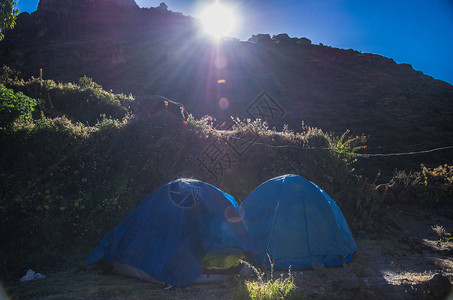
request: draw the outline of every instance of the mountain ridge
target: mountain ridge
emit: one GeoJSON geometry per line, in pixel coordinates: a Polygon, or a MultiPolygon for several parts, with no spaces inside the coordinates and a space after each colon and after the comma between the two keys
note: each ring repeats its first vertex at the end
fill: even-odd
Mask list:
{"type": "Polygon", "coordinates": [[[51,11],[64,11],[70,9],[83,9],[101,7],[105,7],[109,6],[112,7],[125,9],[130,8],[139,8],[134,0],[81,0],[77,1],[65,0],[41,0],[38,5],[37,10],[42,11],[48,10],[51,11]]]}
{"type": "MultiPolygon", "coordinates": [[[[245,41],[227,39],[215,44],[201,33],[199,22],[194,18],[170,11],[164,4],[157,8],[116,9],[105,5],[100,9],[67,10],[60,6],[60,15],[48,9],[55,0],[41,0],[38,10],[30,15],[23,14],[19,16],[17,28],[9,33],[0,45],[0,62],[21,71],[24,77],[36,76],[42,67],[45,77],[63,81],[73,81],[84,75],[91,77],[105,88],[140,96],[161,95],[182,103],[196,116],[211,115],[228,126],[230,116],[249,118],[261,117],[271,125],[280,127],[287,123],[291,129],[298,130],[302,122],[331,131],[342,132],[350,128],[354,133],[370,135],[369,148],[383,152],[402,152],[427,149],[453,142],[453,86],[417,71],[407,64],[398,64],[391,59],[379,55],[312,44],[308,38],[291,38],[285,34],[276,35],[258,34],[245,41]],[[259,97],[264,92],[281,110],[280,117],[271,117],[269,108],[264,113],[259,97]]],[[[433,159],[440,163],[453,159],[452,151],[417,158],[417,164],[433,159]]],[[[389,159],[388,165],[400,167],[399,160],[389,159]]],[[[87,0],[86,3],[107,3],[87,0]]],[[[66,1],[69,5],[75,1],[66,1]]]]}

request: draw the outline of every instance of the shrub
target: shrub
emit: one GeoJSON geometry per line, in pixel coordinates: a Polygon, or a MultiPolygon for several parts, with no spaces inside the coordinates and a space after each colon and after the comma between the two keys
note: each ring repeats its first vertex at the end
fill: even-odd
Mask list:
{"type": "MultiPolygon", "coordinates": [[[[121,120],[105,117],[94,126],[88,126],[64,117],[50,118],[45,117],[14,128],[8,132],[0,132],[0,143],[9,146],[1,149],[0,162],[0,244],[8,244],[8,248],[0,249],[0,257],[4,257],[4,264],[0,269],[0,276],[17,272],[22,273],[25,268],[34,268],[38,266],[49,266],[50,262],[41,261],[46,257],[38,255],[27,258],[30,253],[39,253],[47,251],[61,255],[70,253],[80,245],[92,247],[103,236],[119,224],[138,202],[158,186],[171,180],[182,166],[184,156],[188,152],[187,129],[182,122],[163,127],[162,122],[170,113],[164,112],[163,117],[144,121],[128,116],[121,120]]],[[[187,169],[193,169],[196,161],[188,161],[193,165],[187,169]]]]}
{"type": "Polygon", "coordinates": [[[382,185],[386,190],[385,196],[387,202],[405,202],[418,205],[424,207],[453,207],[453,166],[446,164],[433,168],[429,168],[422,164],[420,171],[408,173],[404,171],[396,171],[393,177],[388,184],[382,185]]]}
{"type": "Polygon", "coordinates": [[[6,88],[3,84],[0,84],[0,127],[8,127],[13,123],[17,121],[22,123],[26,122],[30,119],[35,107],[37,104],[36,100],[26,96],[22,92],[16,93],[11,89],[6,88]]]}
{"type": "Polygon", "coordinates": [[[40,100],[40,108],[47,116],[56,117],[66,116],[75,122],[87,123],[91,125],[96,124],[102,114],[110,118],[121,119],[127,115],[134,100],[133,95],[116,94],[103,90],[101,86],[88,77],[84,76],[79,79],[78,83],[57,83],[52,80],[44,80],[41,78],[32,78],[27,81],[12,80],[8,80],[8,87],[16,91],[19,91],[30,97],[40,100]]]}
{"type": "Polygon", "coordinates": [[[347,165],[350,165],[357,162],[357,157],[356,152],[363,149],[365,149],[368,147],[365,145],[366,141],[366,137],[364,136],[349,137],[350,131],[349,129],[344,132],[342,136],[335,141],[333,150],[336,156],[344,160],[347,165]]]}
{"type": "Polygon", "coordinates": [[[410,188],[411,192],[418,202],[424,206],[432,207],[439,206],[446,206],[453,207],[453,167],[447,164],[439,166],[435,168],[429,168],[422,164],[420,172],[415,172],[412,176],[412,182],[410,188]]]}
{"type": "Polygon", "coordinates": [[[83,77],[79,78],[79,84],[80,88],[85,89],[93,89],[91,88],[98,89],[102,89],[102,86],[93,81],[93,79],[88,77],[85,74],[83,77]]]}
{"type": "Polygon", "coordinates": [[[16,71],[5,65],[3,65],[0,69],[0,83],[6,84],[7,83],[10,81],[17,80],[19,73],[16,71]]]}

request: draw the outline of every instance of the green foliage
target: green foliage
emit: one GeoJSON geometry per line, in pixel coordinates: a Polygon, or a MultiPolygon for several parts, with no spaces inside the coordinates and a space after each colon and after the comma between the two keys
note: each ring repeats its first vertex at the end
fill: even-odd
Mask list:
{"type": "Polygon", "coordinates": [[[344,160],[347,165],[350,165],[357,162],[357,157],[356,153],[360,150],[368,148],[365,144],[366,142],[366,137],[364,136],[349,137],[350,131],[349,129],[344,132],[342,136],[335,141],[333,150],[336,156],[344,160]]]}
{"type": "Polygon", "coordinates": [[[126,115],[122,120],[114,119],[110,118],[112,117],[107,118],[105,114],[100,114],[101,119],[95,126],[95,128],[99,131],[117,130],[128,124],[132,117],[130,115],[126,115]]]}
{"type": "Polygon", "coordinates": [[[397,171],[388,185],[388,189],[393,190],[395,186],[398,186],[398,191],[397,199],[393,199],[391,194],[387,195],[387,201],[392,202],[396,201],[401,202],[416,203],[423,207],[437,207],[442,206],[453,207],[453,167],[447,164],[439,166],[435,168],[429,168],[422,164],[420,171],[407,174],[405,171],[397,171]]]}
{"type": "Polygon", "coordinates": [[[272,134],[272,132],[269,128],[268,123],[260,119],[251,120],[251,119],[242,120],[238,118],[232,118],[233,122],[234,122],[233,129],[237,131],[238,132],[247,132],[255,134],[261,134],[263,135],[272,134]]]}
{"type": "MultiPolygon", "coordinates": [[[[438,185],[446,187],[453,187],[453,166],[449,166],[448,164],[442,165],[435,168],[428,168],[422,164],[421,166],[422,170],[421,173],[424,179],[424,185],[429,186],[438,185]]],[[[445,190],[448,188],[444,188],[445,190]]]]}
{"type": "Polygon", "coordinates": [[[10,29],[13,29],[16,23],[16,19],[19,12],[15,7],[16,7],[17,3],[15,0],[2,0],[0,3],[0,41],[4,39],[4,32],[10,29]]]}
{"type": "Polygon", "coordinates": [[[215,128],[214,127],[214,119],[210,116],[205,116],[202,118],[198,120],[194,118],[192,114],[188,114],[185,122],[183,123],[195,129],[195,132],[200,135],[204,135],[215,134],[216,132],[215,128]]]}
{"type": "Polygon", "coordinates": [[[244,262],[246,264],[253,270],[256,276],[256,280],[247,280],[240,283],[233,296],[233,299],[238,300],[246,299],[259,300],[269,300],[292,299],[303,299],[302,295],[296,293],[296,287],[293,276],[291,272],[291,268],[289,268],[287,276],[282,275],[278,278],[274,278],[273,264],[271,264],[271,272],[269,278],[265,279],[265,274],[261,271],[248,263],[244,262]]]}
{"type": "Polygon", "coordinates": [[[0,69],[0,83],[2,83],[6,85],[9,81],[13,81],[14,78],[17,78],[18,74],[18,73],[9,67],[5,65],[3,65],[0,69]]]}
{"type": "Polygon", "coordinates": [[[323,130],[318,128],[307,125],[302,121],[302,132],[301,134],[306,141],[307,146],[315,149],[322,150],[332,149],[334,141],[333,136],[334,135],[323,132],[323,130]]]}
{"type": "Polygon", "coordinates": [[[213,118],[210,116],[206,116],[198,120],[195,119],[192,114],[188,114],[185,125],[186,124],[194,128],[197,134],[202,134],[204,135],[209,134],[214,132],[213,118]]]}
{"type": "Polygon", "coordinates": [[[13,122],[17,122],[22,123],[26,122],[30,119],[35,107],[37,104],[36,100],[26,96],[22,92],[14,93],[14,91],[5,87],[3,84],[0,84],[0,127],[4,127],[11,126],[13,122]]]}
{"type": "MultiPolygon", "coordinates": [[[[280,131],[275,128],[270,129],[267,123],[260,120],[242,120],[238,118],[232,118],[233,122],[232,128],[228,130],[216,129],[212,118],[208,116],[198,120],[189,115],[187,122],[189,130],[194,130],[202,139],[206,139],[206,147],[215,140],[217,140],[216,147],[225,153],[232,150],[228,144],[241,143],[252,143],[245,154],[247,162],[234,165],[227,171],[233,174],[241,174],[245,181],[240,186],[256,186],[268,179],[278,175],[290,173],[299,174],[311,180],[324,187],[333,196],[340,195],[340,199],[347,199],[346,203],[341,205],[342,209],[347,205],[353,211],[355,207],[362,207],[368,205],[352,205],[348,197],[356,194],[355,187],[357,180],[352,180],[350,170],[347,159],[341,158],[333,150],[337,144],[338,139],[332,133],[326,133],[318,128],[309,126],[302,123],[302,131],[298,132],[290,130],[286,124],[280,131]],[[264,161],[266,162],[265,172],[260,171],[253,173],[257,166],[262,166],[264,161]],[[344,187],[351,183],[351,193],[344,193],[344,187]]],[[[228,189],[233,189],[242,199],[251,191],[242,189],[234,182],[237,177],[224,176],[219,186],[228,189]]]]}
{"type": "Polygon", "coordinates": [[[93,79],[88,77],[85,75],[79,79],[79,87],[83,89],[102,89],[102,86],[93,81],[93,79]]]}
{"type": "Polygon", "coordinates": [[[85,76],[79,79],[79,83],[57,83],[52,80],[43,80],[41,74],[39,78],[32,78],[28,81],[18,80],[9,80],[8,86],[16,91],[21,91],[26,95],[36,99],[41,99],[40,109],[44,112],[46,116],[55,117],[68,116],[72,121],[86,123],[92,125],[96,124],[103,114],[109,118],[121,119],[127,115],[134,100],[133,95],[116,94],[103,90],[101,86],[93,81],[92,79],[85,76]]]}
{"type": "Polygon", "coordinates": [[[244,283],[240,283],[235,292],[233,299],[238,300],[246,299],[259,300],[270,300],[293,299],[304,299],[299,295],[297,295],[294,291],[296,287],[291,279],[281,277],[281,278],[275,280],[262,282],[256,281],[248,281],[244,283]]]}
{"type": "Polygon", "coordinates": [[[450,243],[448,242],[453,242],[453,238],[451,233],[447,232],[447,231],[443,226],[439,225],[434,225],[430,228],[439,236],[439,241],[450,243]]]}

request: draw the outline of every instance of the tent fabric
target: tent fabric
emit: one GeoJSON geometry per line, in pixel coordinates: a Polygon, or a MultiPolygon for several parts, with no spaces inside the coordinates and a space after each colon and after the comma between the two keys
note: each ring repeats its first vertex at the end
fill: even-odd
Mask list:
{"type": "Polygon", "coordinates": [[[254,245],[254,249],[251,253],[252,263],[258,266],[273,264],[275,270],[287,270],[290,266],[294,269],[310,269],[315,264],[322,264],[327,267],[334,266],[342,266],[350,261],[353,253],[358,249],[350,229],[343,215],[333,199],[313,183],[304,178],[297,175],[284,175],[269,180],[258,187],[245,199],[241,206],[244,212],[244,221],[248,229],[248,233],[254,245]]]}
{"type": "Polygon", "coordinates": [[[202,260],[208,253],[223,249],[240,249],[248,252],[250,248],[250,242],[247,236],[247,230],[239,214],[239,208],[234,198],[211,185],[200,181],[188,179],[180,179],[162,186],[142,201],[126,218],[123,222],[103,239],[85,261],[87,265],[103,259],[107,262],[111,262],[129,264],[144,271],[156,279],[175,286],[185,286],[198,279],[202,273],[202,260]]]}

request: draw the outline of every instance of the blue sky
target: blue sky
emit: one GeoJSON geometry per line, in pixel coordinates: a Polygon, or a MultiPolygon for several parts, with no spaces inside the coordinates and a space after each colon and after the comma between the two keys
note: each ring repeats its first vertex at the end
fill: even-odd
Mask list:
{"type": "MultiPolygon", "coordinates": [[[[239,21],[233,36],[246,41],[252,34],[263,33],[275,34],[286,33],[294,37],[307,37],[314,43],[322,43],[329,46],[347,49],[351,48],[362,52],[379,54],[393,59],[399,63],[409,63],[416,69],[426,74],[453,84],[453,0],[388,0],[370,1],[348,0],[286,0],[282,1],[262,0],[222,0],[223,4],[232,7],[237,14],[239,21]]],[[[214,0],[165,0],[170,10],[197,17],[202,8],[214,0]]],[[[18,0],[18,10],[30,12],[35,11],[39,0],[18,0]]],[[[135,0],[140,7],[158,6],[162,0],[135,0]]]]}

